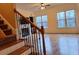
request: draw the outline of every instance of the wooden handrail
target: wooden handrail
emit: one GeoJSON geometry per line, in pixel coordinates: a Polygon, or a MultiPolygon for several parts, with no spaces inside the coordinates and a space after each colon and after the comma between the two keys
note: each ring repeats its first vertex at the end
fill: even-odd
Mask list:
{"type": "Polygon", "coordinates": [[[43,54],[46,55],[46,50],[45,46],[44,33],[44,29],[42,25],[41,28],[39,28],[28,19],[30,18],[27,18],[24,16],[19,12],[15,9],[14,8],[14,12],[22,17],[24,21],[25,21],[31,24],[34,28],[35,31],[36,29],[41,33],[42,37],[43,50],[43,54]]]}
{"type": "Polygon", "coordinates": [[[20,13],[15,9],[14,8],[14,12],[18,14],[24,18],[26,22],[28,22],[33,26],[40,31],[42,30],[39,28],[29,20],[28,19],[30,18],[27,18],[20,13]]]}

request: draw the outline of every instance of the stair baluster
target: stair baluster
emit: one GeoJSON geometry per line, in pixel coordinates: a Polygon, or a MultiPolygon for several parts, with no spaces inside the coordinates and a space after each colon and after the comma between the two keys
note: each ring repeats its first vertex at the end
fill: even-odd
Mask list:
{"type": "Polygon", "coordinates": [[[29,18],[24,17],[22,14],[15,9],[14,10],[15,14],[17,14],[21,17],[22,17],[24,22],[26,22],[26,23],[31,25],[30,28],[32,25],[32,29],[30,29],[34,32],[32,34],[31,32],[31,37],[30,35],[31,39],[30,41],[28,37],[27,40],[28,40],[27,43],[32,42],[28,45],[31,46],[31,54],[35,55],[33,54],[38,55],[36,54],[41,55],[43,54],[46,55],[45,40],[44,37],[44,29],[42,25],[40,30],[40,28],[39,28],[30,21],[29,18]]]}

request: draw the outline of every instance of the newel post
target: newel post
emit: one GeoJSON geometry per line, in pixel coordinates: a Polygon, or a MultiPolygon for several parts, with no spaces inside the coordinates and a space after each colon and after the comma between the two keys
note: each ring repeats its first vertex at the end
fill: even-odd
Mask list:
{"type": "Polygon", "coordinates": [[[41,26],[42,38],[43,48],[43,52],[45,56],[46,54],[46,50],[45,43],[44,34],[44,30],[43,26],[41,26]]]}

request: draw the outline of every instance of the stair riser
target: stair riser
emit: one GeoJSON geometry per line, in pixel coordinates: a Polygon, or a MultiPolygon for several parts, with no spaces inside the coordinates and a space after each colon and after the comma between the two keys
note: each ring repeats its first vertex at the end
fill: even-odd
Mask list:
{"type": "Polygon", "coordinates": [[[16,41],[16,36],[12,36],[8,37],[5,38],[1,39],[0,40],[0,46],[3,45],[7,44],[11,42],[16,41]]]}
{"type": "Polygon", "coordinates": [[[8,29],[8,25],[0,25],[0,27],[2,30],[7,29],[8,29]]]}
{"type": "Polygon", "coordinates": [[[23,41],[21,42],[16,44],[12,46],[7,48],[0,51],[0,55],[7,55],[12,52],[22,47],[23,45],[24,47],[24,42],[23,41]]]}
{"type": "Polygon", "coordinates": [[[7,30],[3,32],[7,35],[11,35],[12,34],[12,30],[7,30]]]}
{"type": "Polygon", "coordinates": [[[4,24],[4,21],[0,20],[0,25],[4,24]]]}
{"type": "Polygon", "coordinates": [[[4,18],[2,19],[0,19],[0,28],[5,34],[6,35],[12,35],[12,27],[11,29],[7,23],[5,23],[4,18]],[[9,30],[9,28],[10,28],[10,29],[9,30]]]}

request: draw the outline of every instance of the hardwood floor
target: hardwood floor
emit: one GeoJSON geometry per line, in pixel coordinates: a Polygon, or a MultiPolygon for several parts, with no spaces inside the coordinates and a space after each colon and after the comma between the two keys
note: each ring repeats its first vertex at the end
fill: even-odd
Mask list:
{"type": "MultiPolygon", "coordinates": [[[[79,55],[79,34],[45,34],[45,45],[46,45],[46,53],[47,53],[47,55],[79,55]]],[[[11,54],[14,55],[14,54],[18,55],[26,50],[26,48],[23,46],[21,49],[12,52],[12,53],[9,54],[11,54]],[[18,53],[15,52],[18,51],[18,53]],[[20,50],[21,50],[21,51],[20,50]],[[19,51],[20,51],[20,52],[19,51]]],[[[7,44],[4,46],[4,45],[3,46],[0,46],[0,50],[4,49],[12,45],[11,45],[19,43],[19,42],[21,42],[22,40],[19,41],[17,42],[17,41],[16,42],[15,41],[9,44],[7,44]],[[6,47],[5,46],[6,46],[6,47]]],[[[43,51],[43,48],[40,49],[43,51]]],[[[41,44],[41,47],[42,47],[42,44],[41,44]]],[[[41,41],[42,42],[42,40],[41,41]]],[[[28,49],[28,48],[27,49],[28,49]]]]}
{"type": "Polygon", "coordinates": [[[79,53],[79,34],[45,34],[45,38],[46,50],[48,55],[78,55],[79,53]]]}
{"type": "Polygon", "coordinates": [[[28,50],[30,47],[28,47],[24,46],[16,50],[9,54],[10,55],[19,55],[28,50]]]}

